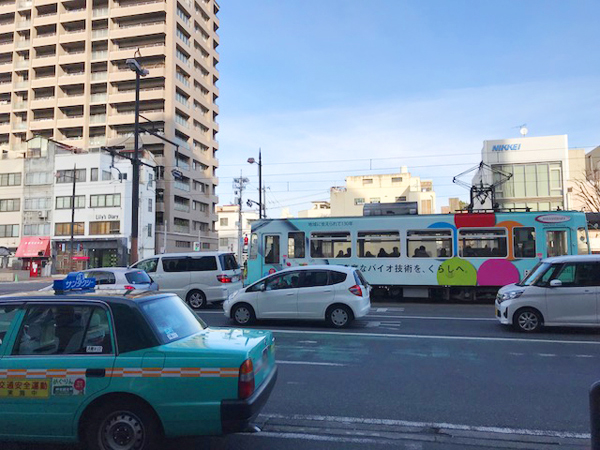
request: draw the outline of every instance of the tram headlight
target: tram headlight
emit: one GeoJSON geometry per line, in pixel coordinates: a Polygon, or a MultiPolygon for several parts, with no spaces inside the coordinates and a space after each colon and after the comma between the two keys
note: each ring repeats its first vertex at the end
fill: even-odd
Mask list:
{"type": "Polygon", "coordinates": [[[513,290],[502,294],[499,299],[500,303],[507,300],[510,300],[518,298],[523,294],[524,290],[513,290]]]}

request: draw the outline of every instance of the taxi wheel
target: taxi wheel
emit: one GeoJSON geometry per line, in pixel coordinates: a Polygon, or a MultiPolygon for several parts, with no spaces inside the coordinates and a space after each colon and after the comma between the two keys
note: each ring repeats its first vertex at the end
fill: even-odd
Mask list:
{"type": "Polygon", "coordinates": [[[513,317],[513,325],[518,331],[530,333],[536,332],[540,330],[543,324],[543,319],[541,315],[537,310],[530,308],[522,308],[515,313],[513,317]]]}
{"type": "Polygon", "coordinates": [[[329,324],[331,326],[335,328],[343,328],[348,326],[353,319],[353,316],[351,311],[347,306],[343,305],[335,305],[330,307],[326,315],[326,320],[329,324]]]}
{"type": "Polygon", "coordinates": [[[201,291],[197,290],[191,290],[187,295],[186,300],[190,307],[194,309],[200,309],[206,307],[207,302],[205,294],[201,291]]]}
{"type": "Polygon", "coordinates": [[[86,430],[86,449],[91,450],[157,450],[160,446],[162,436],[160,424],[155,415],[148,407],[129,402],[118,401],[100,406],[92,415],[86,430]]]}
{"type": "Polygon", "coordinates": [[[253,323],[256,319],[254,310],[251,306],[243,303],[235,306],[232,311],[231,316],[235,323],[239,325],[249,325],[253,323]]]}

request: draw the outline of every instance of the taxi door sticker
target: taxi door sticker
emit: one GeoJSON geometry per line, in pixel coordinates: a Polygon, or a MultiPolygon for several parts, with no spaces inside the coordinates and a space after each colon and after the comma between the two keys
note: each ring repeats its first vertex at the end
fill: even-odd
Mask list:
{"type": "Polygon", "coordinates": [[[53,378],[51,385],[51,392],[52,396],[72,396],[85,395],[85,391],[86,383],[85,377],[78,375],[73,376],[67,376],[63,378],[53,378]]]}
{"type": "Polygon", "coordinates": [[[19,379],[7,378],[5,379],[0,379],[0,398],[48,398],[49,394],[49,387],[50,383],[48,379],[19,379]]]}

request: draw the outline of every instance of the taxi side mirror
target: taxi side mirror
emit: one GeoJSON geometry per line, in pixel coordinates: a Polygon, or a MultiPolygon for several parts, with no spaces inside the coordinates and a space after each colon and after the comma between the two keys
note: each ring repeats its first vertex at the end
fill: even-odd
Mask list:
{"type": "Polygon", "coordinates": [[[562,285],[562,281],[557,279],[554,279],[550,281],[550,287],[561,287],[562,285]]]}

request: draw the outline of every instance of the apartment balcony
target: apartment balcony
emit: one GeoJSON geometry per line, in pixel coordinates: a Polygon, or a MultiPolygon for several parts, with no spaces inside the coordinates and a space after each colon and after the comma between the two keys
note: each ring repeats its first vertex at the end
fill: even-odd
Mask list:
{"type": "Polygon", "coordinates": [[[112,29],[110,34],[112,39],[116,39],[129,37],[136,36],[145,36],[163,33],[166,33],[166,23],[162,22],[155,22],[147,24],[141,23],[133,25],[129,25],[124,27],[120,27],[112,29]]]}
{"type": "MultiPolygon", "coordinates": [[[[40,26],[54,24],[58,22],[57,15],[56,13],[52,13],[50,14],[46,14],[41,16],[37,16],[33,18],[33,25],[36,26],[40,26]]],[[[40,1],[36,2],[36,6],[39,6],[40,1]]]]}
{"type": "Polygon", "coordinates": [[[30,60],[31,62],[32,67],[55,66],[58,64],[58,58],[56,54],[52,55],[46,55],[34,57],[34,58],[30,60]]]}
{"type": "Polygon", "coordinates": [[[32,0],[19,0],[15,3],[17,3],[17,9],[22,9],[31,8],[33,4],[32,0]]]}
{"type": "Polygon", "coordinates": [[[0,53],[6,53],[14,50],[14,41],[10,40],[5,42],[0,43],[0,53]]]}
{"type": "Polygon", "coordinates": [[[12,130],[15,131],[24,131],[28,129],[28,127],[27,122],[17,122],[12,124],[12,130]]]}
{"type": "Polygon", "coordinates": [[[114,7],[111,10],[111,18],[132,16],[137,15],[156,12],[167,11],[167,5],[165,0],[141,0],[138,2],[129,4],[124,6],[114,7]]]}
{"type": "MultiPolygon", "coordinates": [[[[166,48],[164,43],[158,43],[152,44],[140,45],[139,48],[144,57],[157,56],[164,56],[166,53],[166,48]]],[[[118,49],[111,51],[111,59],[114,60],[132,58],[138,46],[134,45],[130,47],[118,49]]]]}
{"type": "Polygon", "coordinates": [[[84,105],[86,101],[85,97],[83,93],[79,94],[70,96],[66,96],[58,98],[57,105],[59,107],[75,106],[84,105]]]}
{"type": "Polygon", "coordinates": [[[19,41],[15,41],[14,43],[14,47],[17,49],[22,49],[31,47],[31,40],[23,40],[19,41]]]}
{"type": "Polygon", "coordinates": [[[83,126],[84,122],[84,115],[78,115],[76,116],[65,116],[58,119],[56,124],[57,128],[70,128],[76,126],[83,126]]]}
{"type": "Polygon", "coordinates": [[[13,62],[11,61],[1,62],[0,60],[0,73],[5,73],[12,72],[14,68],[13,62]]]}
{"type": "Polygon", "coordinates": [[[55,0],[35,0],[36,7],[39,6],[43,6],[57,3],[57,1],[55,0]]]}
{"type": "Polygon", "coordinates": [[[6,81],[8,82],[4,82],[0,83],[0,93],[7,93],[12,92],[12,82],[10,81],[6,81]]]}
{"type": "MultiPolygon", "coordinates": [[[[128,69],[124,70],[114,71],[109,73],[109,81],[112,83],[122,81],[128,81],[135,80],[135,73],[128,69]]],[[[149,75],[145,78],[165,77],[166,73],[166,68],[163,66],[151,67],[147,67],[145,66],[143,67],[149,70],[149,75]]],[[[111,59],[113,60],[117,59],[115,56],[115,52],[111,52],[111,59]]],[[[131,55],[126,57],[128,58],[132,56],[131,55]]]]}
{"type": "Polygon", "coordinates": [[[36,88],[51,87],[56,85],[56,77],[57,76],[54,75],[45,77],[38,78],[34,78],[31,82],[31,88],[36,88]]]}
{"type": "Polygon", "coordinates": [[[92,16],[95,20],[97,18],[108,17],[110,13],[110,11],[108,7],[103,7],[105,8],[94,8],[92,11],[92,16]]]}
{"type": "Polygon", "coordinates": [[[12,105],[10,101],[0,101],[0,113],[10,113],[12,110],[12,105]]]}
{"type": "Polygon", "coordinates": [[[59,64],[63,65],[64,64],[70,64],[84,62],[86,59],[86,52],[84,51],[79,51],[81,52],[71,53],[66,53],[59,56],[59,64]]]}
{"type": "Polygon", "coordinates": [[[31,20],[21,20],[16,23],[16,29],[18,30],[28,28],[30,28],[32,24],[31,20]]]}
{"type": "Polygon", "coordinates": [[[30,108],[33,109],[37,109],[53,107],[56,103],[56,97],[43,97],[41,98],[35,98],[30,101],[30,108]]]}
{"type": "Polygon", "coordinates": [[[71,21],[75,21],[86,20],[87,18],[87,12],[86,8],[81,8],[83,9],[72,10],[68,10],[63,14],[61,14],[61,21],[65,21],[66,20],[71,21]]]}
{"type": "Polygon", "coordinates": [[[107,80],[108,78],[108,72],[91,72],[90,77],[92,82],[103,82],[107,80]]]}
{"type": "Polygon", "coordinates": [[[15,26],[14,21],[11,20],[11,21],[0,23],[0,34],[8,33],[12,31],[13,31],[15,26]]]}
{"type": "Polygon", "coordinates": [[[100,146],[105,146],[107,141],[106,136],[96,136],[92,137],[89,137],[89,146],[95,147],[100,146]]]}
{"type": "Polygon", "coordinates": [[[30,85],[30,83],[27,79],[27,81],[18,81],[14,83],[14,86],[15,90],[19,90],[19,91],[28,89],[30,85]]]}
{"type": "Polygon", "coordinates": [[[45,129],[54,128],[54,118],[44,118],[42,119],[34,119],[29,122],[29,129],[34,130],[40,130],[45,129]]]}
{"type": "Polygon", "coordinates": [[[0,123],[0,134],[7,134],[11,132],[10,125],[10,123],[8,122],[4,122],[0,123]]]}
{"type": "Polygon", "coordinates": [[[63,44],[64,43],[68,43],[86,41],[88,33],[84,30],[80,30],[82,31],[77,31],[61,33],[59,37],[59,43],[63,44]]]}
{"type": "Polygon", "coordinates": [[[103,39],[107,38],[109,34],[109,30],[106,28],[102,28],[104,29],[100,29],[92,30],[91,36],[93,40],[96,39],[103,39]]]}
{"type": "Polygon", "coordinates": [[[80,72],[78,73],[73,73],[61,75],[58,80],[59,85],[63,86],[65,85],[84,84],[87,80],[87,76],[85,72],[80,72]]]}
{"type": "MultiPolygon", "coordinates": [[[[165,98],[165,89],[161,87],[160,88],[146,89],[140,91],[140,101],[153,100],[159,100],[165,98]]],[[[135,101],[135,90],[125,92],[121,91],[116,93],[110,93],[110,103],[126,103],[135,101]]]]}
{"type": "Polygon", "coordinates": [[[93,61],[104,60],[108,58],[108,50],[103,50],[99,51],[93,51],[91,55],[91,60],[93,61]]]}
{"type": "Polygon", "coordinates": [[[106,103],[107,99],[107,94],[105,93],[94,93],[96,94],[91,94],[90,99],[90,103],[106,103]]]}
{"type": "Polygon", "coordinates": [[[89,116],[89,123],[92,124],[105,124],[106,122],[106,118],[107,118],[106,114],[94,114],[89,116]]]}
{"type": "MultiPolygon", "coordinates": [[[[125,123],[134,123],[135,118],[133,109],[132,111],[123,112],[109,115],[108,120],[108,125],[117,125],[125,123]]],[[[140,114],[152,121],[165,121],[165,112],[162,110],[157,110],[155,111],[140,111],[140,114]]],[[[111,103],[113,103],[111,96],[111,103]]]]}
{"type": "Polygon", "coordinates": [[[21,69],[25,69],[29,68],[30,62],[32,60],[28,59],[25,59],[27,60],[18,60],[14,62],[14,66],[16,70],[21,69]]]}
{"type": "Polygon", "coordinates": [[[57,40],[57,35],[58,34],[54,33],[53,34],[49,34],[40,36],[33,38],[33,47],[38,47],[51,45],[56,44],[57,40]]]}

